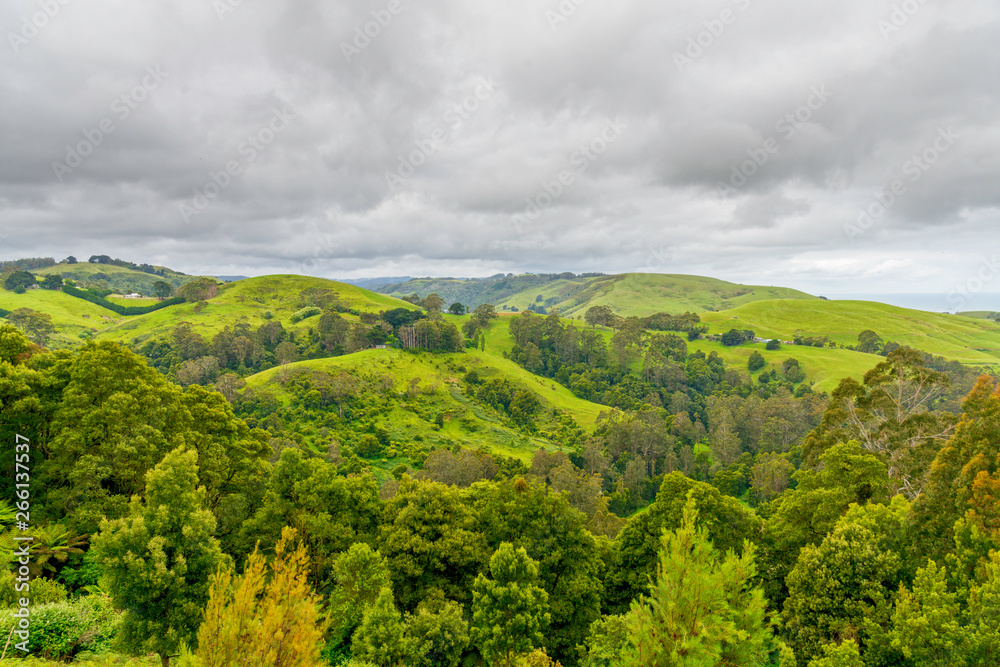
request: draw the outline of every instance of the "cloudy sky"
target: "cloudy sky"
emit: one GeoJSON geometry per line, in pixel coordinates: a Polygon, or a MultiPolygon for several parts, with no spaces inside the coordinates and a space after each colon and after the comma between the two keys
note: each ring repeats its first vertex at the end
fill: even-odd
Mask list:
{"type": "Polygon", "coordinates": [[[128,0],[6,0],[0,8],[0,257],[107,254],[197,273],[308,273],[332,277],[399,275],[485,276],[501,271],[647,271],[709,275],[739,282],[789,285],[815,293],[1000,291],[1000,263],[995,265],[1000,207],[1000,5],[994,0],[771,0],[716,0],[667,3],[650,0],[343,0],[178,0],[168,3],[128,0]]]}

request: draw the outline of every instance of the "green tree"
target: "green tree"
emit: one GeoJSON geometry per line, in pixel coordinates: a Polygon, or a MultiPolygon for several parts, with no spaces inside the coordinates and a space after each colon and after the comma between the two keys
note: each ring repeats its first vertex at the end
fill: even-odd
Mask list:
{"type": "Polygon", "coordinates": [[[394,603],[392,590],[384,586],[373,604],[365,609],[361,623],[353,635],[352,644],[353,655],[378,667],[393,667],[412,664],[413,647],[405,633],[405,628],[401,614],[394,603]]]}
{"type": "Polygon", "coordinates": [[[463,495],[457,488],[434,482],[404,480],[394,498],[385,504],[384,522],[378,535],[381,551],[388,561],[394,589],[403,608],[410,612],[434,588],[443,591],[446,597],[464,603],[468,603],[470,586],[477,573],[488,560],[488,552],[477,516],[463,501],[463,495]]]}
{"type": "Polygon", "coordinates": [[[627,618],[630,646],[626,648],[624,664],[630,667],[717,665],[765,666],[774,638],[767,615],[763,592],[750,583],[757,573],[754,559],[755,547],[747,541],[740,557],[730,550],[721,560],[710,542],[706,528],[696,526],[697,516],[696,502],[691,494],[684,507],[680,528],[663,533],[656,576],[650,584],[648,595],[633,603],[627,618]]]}
{"type": "Polygon", "coordinates": [[[806,546],[800,553],[797,564],[787,578],[789,596],[784,605],[783,618],[788,639],[800,663],[804,664],[822,654],[824,645],[847,638],[856,639],[867,665],[890,664],[902,657],[891,645],[890,622],[897,587],[906,575],[903,562],[898,551],[910,505],[902,496],[895,496],[891,506],[873,505],[852,508],[836,525],[833,531],[817,546],[806,546]]]}
{"type": "Polygon", "coordinates": [[[209,597],[209,582],[215,571],[230,566],[230,558],[223,554],[214,533],[217,522],[205,505],[205,490],[197,484],[197,453],[179,448],[168,454],[147,476],[145,502],[137,496],[132,499],[128,517],[101,523],[101,532],[93,540],[94,554],[103,569],[103,583],[116,607],[125,611],[116,642],[119,648],[133,655],[154,652],[158,654],[164,667],[168,667],[171,656],[177,655],[181,644],[194,645],[203,610],[209,597]]]}
{"type": "Polygon", "coordinates": [[[883,339],[872,330],[864,330],[857,335],[858,344],[855,349],[860,352],[873,354],[877,354],[882,350],[883,339]]]}
{"type": "Polygon", "coordinates": [[[35,343],[43,347],[55,332],[55,328],[51,315],[26,308],[19,308],[7,314],[7,320],[22,330],[35,343]]]}
{"type": "Polygon", "coordinates": [[[490,665],[511,667],[514,657],[527,653],[544,642],[544,632],[549,624],[548,595],[538,585],[538,565],[523,548],[515,549],[511,543],[506,542],[501,544],[490,560],[490,577],[480,573],[473,585],[473,621],[471,638],[490,665]]]}
{"type": "Polygon", "coordinates": [[[781,349],[781,342],[777,339],[769,339],[765,345],[765,349],[768,351],[775,351],[781,349]]]}
{"type": "Polygon", "coordinates": [[[649,510],[630,518],[614,542],[608,571],[605,577],[606,608],[613,613],[623,613],[628,610],[632,601],[647,591],[650,578],[655,575],[663,531],[679,528],[689,493],[693,495],[699,509],[697,516],[698,523],[705,528],[716,549],[723,553],[732,550],[741,553],[747,540],[758,535],[763,522],[736,499],[724,495],[713,486],[690,479],[678,471],[666,475],[654,502],[649,510]]]}
{"type": "Polygon", "coordinates": [[[422,300],[422,304],[431,316],[439,315],[445,303],[444,299],[434,292],[422,300]]]}
{"type": "Polygon", "coordinates": [[[416,612],[405,616],[406,634],[413,648],[412,667],[457,667],[470,640],[468,624],[463,617],[463,607],[457,603],[446,599],[440,591],[434,590],[418,606],[416,612]]]}
{"type": "Polygon", "coordinates": [[[863,661],[860,654],[857,643],[852,639],[848,639],[839,644],[834,643],[823,645],[823,656],[813,659],[808,663],[808,667],[863,667],[865,663],[863,661]]]}
{"type": "Polygon", "coordinates": [[[388,566],[384,558],[366,543],[354,543],[349,550],[337,556],[332,568],[335,585],[329,597],[330,641],[334,644],[346,642],[361,623],[365,610],[376,601],[381,591],[389,586],[388,566]]]}
{"type": "Polygon", "coordinates": [[[747,365],[749,370],[752,372],[756,371],[762,368],[766,365],[766,361],[763,355],[758,350],[754,350],[748,359],[747,365]]]}
{"type": "Polygon", "coordinates": [[[919,569],[911,591],[901,586],[893,617],[892,644],[908,658],[923,666],[947,666],[962,667],[966,665],[968,633],[960,626],[960,606],[957,595],[948,590],[946,569],[931,560],[926,567],[919,569]]]}
{"type": "Polygon", "coordinates": [[[46,276],[40,285],[44,289],[53,290],[57,290],[61,288],[63,284],[63,278],[57,274],[51,274],[46,276]]]}
{"type": "Polygon", "coordinates": [[[455,302],[449,306],[448,312],[454,315],[463,315],[466,311],[466,307],[459,302],[455,302]]]}
{"type": "Polygon", "coordinates": [[[36,278],[30,273],[26,271],[16,270],[6,276],[4,283],[5,290],[23,293],[27,287],[36,284],[36,278]]]}
{"type": "Polygon", "coordinates": [[[157,298],[164,299],[171,296],[173,292],[173,287],[168,283],[164,281],[157,281],[152,284],[154,294],[157,298]]]}

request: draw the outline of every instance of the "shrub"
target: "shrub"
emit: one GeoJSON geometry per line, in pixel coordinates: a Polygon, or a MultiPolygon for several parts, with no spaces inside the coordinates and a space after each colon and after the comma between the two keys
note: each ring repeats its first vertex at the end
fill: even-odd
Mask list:
{"type": "Polygon", "coordinates": [[[781,345],[780,341],[777,339],[770,339],[765,346],[765,350],[772,351],[780,349],[781,345]]]}
{"type": "Polygon", "coordinates": [[[319,307],[313,306],[309,306],[301,309],[292,315],[291,319],[291,323],[296,323],[313,316],[319,315],[323,312],[319,307]]]}
{"type": "MultiPolygon", "coordinates": [[[[62,602],[34,605],[31,609],[31,630],[28,646],[30,653],[49,660],[68,660],[83,652],[102,653],[109,651],[111,642],[115,635],[120,621],[120,614],[113,609],[110,599],[105,596],[88,596],[72,602],[62,602]]],[[[0,611],[0,634],[5,637],[9,634],[12,626],[16,621],[12,609],[0,611]]]]}

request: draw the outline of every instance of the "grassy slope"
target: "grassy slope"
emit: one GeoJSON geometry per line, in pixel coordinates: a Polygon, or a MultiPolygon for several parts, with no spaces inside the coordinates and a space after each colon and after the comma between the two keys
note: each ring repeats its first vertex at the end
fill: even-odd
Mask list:
{"type": "Polygon", "coordinates": [[[499,305],[513,305],[523,310],[533,304],[539,293],[546,297],[561,296],[560,302],[555,304],[563,315],[570,316],[583,315],[589,307],[606,304],[623,316],[644,316],[659,312],[680,313],[686,311],[700,312],[725,309],[761,299],[817,299],[807,294],[790,288],[741,285],[706,277],[684,275],[632,273],[588,279],[584,286],[569,290],[566,281],[557,281],[549,290],[525,291],[499,305]]]}
{"type": "Polygon", "coordinates": [[[154,275],[115,265],[99,264],[91,264],[87,261],[71,265],[67,264],[58,264],[54,266],[32,271],[34,275],[44,276],[53,274],[72,279],[81,283],[87,283],[93,280],[94,274],[103,273],[107,277],[106,281],[109,288],[120,292],[137,291],[147,294],[153,293],[153,284],[158,281],[164,281],[176,288],[199,277],[180,274],[165,268],[165,276],[154,275]]]}
{"type": "Polygon", "coordinates": [[[913,310],[868,301],[826,301],[818,300],[772,300],[749,303],[725,312],[703,314],[702,320],[710,325],[710,333],[720,333],[732,328],[753,330],[758,336],[790,339],[797,335],[810,336],[827,336],[838,344],[856,344],[858,332],[870,328],[887,341],[891,340],[970,365],[1000,366],[1000,326],[988,321],[952,315],[913,310]]]}
{"type": "Polygon", "coordinates": [[[51,315],[57,332],[50,346],[59,347],[75,346],[83,342],[77,335],[84,331],[89,331],[93,334],[126,319],[113,312],[91,303],[65,294],[60,291],[40,290],[30,290],[20,294],[0,289],[0,308],[11,311],[21,308],[28,308],[51,315]]]}
{"type": "Polygon", "coordinates": [[[337,293],[341,301],[362,312],[376,312],[400,307],[415,308],[412,304],[347,284],[316,278],[294,275],[275,275],[247,279],[225,285],[200,313],[195,313],[196,304],[189,303],[169,307],[142,316],[132,317],[103,333],[101,339],[126,341],[138,338],[141,342],[153,337],[163,337],[180,321],[189,321],[195,330],[207,338],[245,317],[254,328],[265,322],[264,313],[270,311],[274,319],[281,322],[286,329],[299,329],[316,325],[313,318],[292,325],[289,318],[302,307],[298,304],[300,291],[311,288],[327,289],[337,293]]]}
{"type": "Polygon", "coordinates": [[[472,449],[485,445],[495,451],[527,461],[539,448],[554,449],[555,445],[541,438],[528,436],[505,425],[490,412],[472,403],[460,390],[462,375],[474,367],[483,378],[500,375],[535,393],[547,411],[557,408],[566,412],[586,431],[591,430],[600,411],[607,408],[575,397],[566,389],[551,381],[536,377],[507,360],[490,352],[471,351],[454,354],[413,354],[393,349],[364,351],[339,357],[298,362],[283,368],[271,369],[247,378],[248,385],[255,390],[267,386],[281,399],[287,400],[287,395],[280,383],[281,374],[301,369],[329,372],[345,371],[354,374],[390,375],[393,379],[395,392],[404,392],[415,378],[422,390],[432,389],[430,394],[422,394],[420,400],[426,401],[433,413],[442,412],[448,415],[444,428],[438,430],[429,422],[400,406],[384,416],[383,424],[395,439],[410,439],[419,434],[428,443],[448,447],[456,443],[472,449]],[[462,428],[455,418],[470,412],[479,424],[479,429],[471,433],[462,428]]]}

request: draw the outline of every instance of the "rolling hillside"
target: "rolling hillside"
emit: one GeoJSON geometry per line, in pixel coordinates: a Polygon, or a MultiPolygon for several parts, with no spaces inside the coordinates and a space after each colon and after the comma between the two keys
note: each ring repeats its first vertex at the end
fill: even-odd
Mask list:
{"type": "Polygon", "coordinates": [[[72,279],[82,287],[99,287],[112,290],[117,293],[139,292],[146,295],[153,294],[153,284],[158,281],[168,282],[174,289],[199,278],[173,271],[164,267],[156,267],[162,274],[152,274],[111,264],[100,264],[84,262],[73,264],[60,263],[50,267],[31,271],[36,276],[58,275],[66,279],[72,279]]]}
{"type": "Polygon", "coordinates": [[[913,310],[868,301],[828,301],[818,300],[772,300],[749,303],[727,311],[702,314],[702,320],[710,326],[710,333],[721,333],[733,328],[753,330],[759,337],[789,339],[798,336],[826,336],[839,345],[857,344],[857,334],[866,329],[873,330],[886,341],[893,341],[970,365],[1000,367],[1000,326],[991,321],[938,313],[913,310]]]}
{"type": "Polygon", "coordinates": [[[180,321],[189,321],[198,333],[208,337],[246,317],[254,327],[271,318],[281,322],[286,329],[304,328],[315,324],[310,319],[293,325],[290,317],[307,304],[302,292],[319,290],[333,292],[344,307],[360,312],[376,312],[398,308],[416,309],[413,305],[395,298],[343,283],[297,275],[273,275],[243,280],[222,286],[215,297],[206,301],[204,307],[192,302],[169,307],[146,315],[130,317],[102,332],[98,339],[142,342],[152,337],[163,337],[180,321]]]}
{"type": "MultiPolygon", "coordinates": [[[[554,449],[558,430],[565,429],[591,431],[599,413],[608,407],[577,398],[567,389],[550,380],[537,377],[498,355],[472,350],[458,354],[415,354],[393,349],[376,349],[338,357],[299,362],[261,372],[246,379],[248,387],[254,391],[269,390],[283,403],[291,401],[282,381],[301,372],[348,373],[356,377],[391,377],[391,390],[403,396],[412,388],[413,396],[393,403],[392,409],[379,417],[379,425],[387,429],[394,439],[425,442],[430,448],[451,447],[457,444],[470,449],[486,446],[495,452],[528,461],[539,448],[554,449]],[[519,387],[533,391],[541,404],[537,434],[530,436],[505,423],[492,411],[471,400],[462,390],[462,377],[473,369],[483,380],[503,376],[519,387]],[[432,418],[439,413],[444,416],[444,426],[436,426],[432,418]],[[561,417],[552,417],[553,410],[559,411],[561,417]]],[[[399,461],[390,460],[382,463],[388,469],[394,467],[399,461]]]]}
{"type": "Polygon", "coordinates": [[[582,316],[588,308],[597,305],[608,305],[623,316],[644,316],[659,312],[679,313],[686,311],[699,312],[723,310],[761,299],[820,299],[791,288],[741,285],[715,279],[696,276],[660,274],[624,274],[608,276],[577,276],[569,274],[498,276],[487,279],[420,279],[381,288],[385,292],[399,297],[415,293],[423,298],[434,291],[449,303],[456,301],[474,307],[480,303],[492,303],[500,309],[557,308],[563,316],[582,316]]]}

